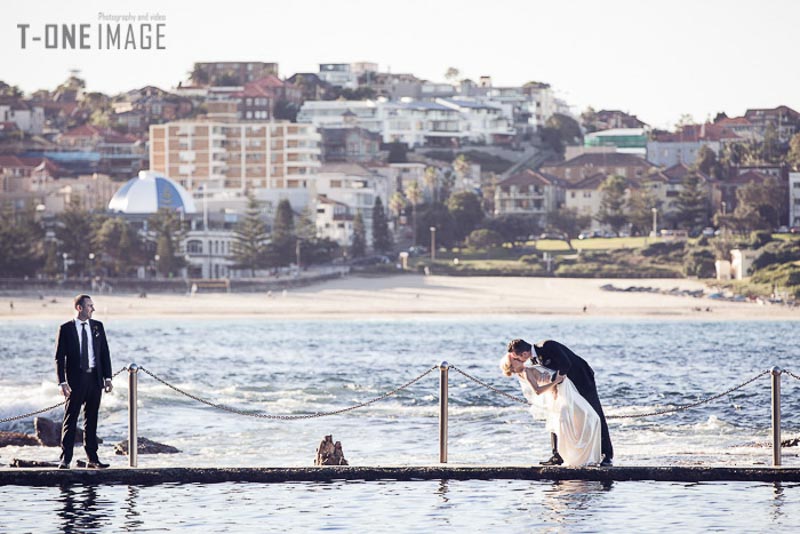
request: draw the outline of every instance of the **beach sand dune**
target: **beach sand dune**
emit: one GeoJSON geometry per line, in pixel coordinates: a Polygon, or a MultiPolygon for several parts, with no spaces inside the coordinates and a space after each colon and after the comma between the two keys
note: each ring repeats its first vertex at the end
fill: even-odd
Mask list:
{"type": "MultiPolygon", "coordinates": [[[[701,281],[680,279],[576,279],[554,278],[466,277],[398,275],[385,277],[367,277],[353,276],[286,291],[251,293],[199,293],[193,296],[170,294],[149,294],[145,299],[133,294],[93,295],[97,308],[97,318],[114,317],[190,316],[195,317],[242,316],[264,316],[276,318],[325,318],[329,319],[386,316],[536,314],[544,315],[621,316],[665,318],[740,319],[799,319],[800,311],[783,306],[723,301],[649,292],[620,292],[604,290],[600,287],[610,283],[619,289],[633,286],[654,288],[667,291],[674,288],[690,291],[707,288],[701,281]]],[[[40,300],[38,292],[6,292],[3,297],[10,302],[0,314],[11,319],[62,318],[71,314],[71,295],[66,293],[47,293],[40,300]]]]}

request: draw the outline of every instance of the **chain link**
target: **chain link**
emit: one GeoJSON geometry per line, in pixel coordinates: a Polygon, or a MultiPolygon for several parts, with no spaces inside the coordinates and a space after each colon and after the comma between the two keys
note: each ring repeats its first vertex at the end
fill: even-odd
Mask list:
{"type": "MultiPolygon", "coordinates": [[[[607,415],[605,419],[621,419],[645,417],[666,414],[686,410],[717,399],[744,387],[770,372],[768,370],[762,372],[750,379],[723,392],[713,396],[702,399],[696,402],[671,408],[636,414],[614,415],[607,415]]],[[[492,386],[474,377],[454,366],[451,366],[452,369],[461,374],[470,380],[486,388],[519,403],[529,405],[527,400],[507,393],[492,386]]],[[[800,378],[792,375],[799,380],[800,378]]]]}
{"type": "MultiPolygon", "coordinates": [[[[37,415],[48,412],[61,406],[65,405],[66,399],[59,403],[49,407],[40,410],[6,418],[0,419],[0,423],[5,423],[27,418],[32,416],[37,415]]],[[[127,368],[124,367],[112,375],[112,380],[127,368]]]]}
{"type": "Polygon", "coordinates": [[[781,372],[787,374],[796,380],[800,381],[800,376],[797,375],[785,369],[781,372]]]}
{"type": "Polygon", "coordinates": [[[765,370],[750,379],[723,392],[700,400],[693,403],[655,411],[636,414],[614,415],[608,415],[605,419],[626,419],[644,417],[667,414],[687,410],[712,401],[722,397],[746,386],[758,379],[770,373],[770,370],[765,370]]]}
{"type": "Polygon", "coordinates": [[[187,392],[171,384],[165,380],[159,377],[144,367],[139,367],[139,370],[144,372],[159,382],[173,390],[187,397],[211,407],[239,415],[265,419],[286,420],[295,420],[308,419],[341,414],[360,408],[367,406],[397,393],[409,387],[423,378],[439,367],[433,366],[422,374],[406,383],[392,390],[370,400],[348,407],[327,412],[318,412],[313,414],[291,415],[277,415],[247,412],[212,402],[187,392]]]}
{"type": "Polygon", "coordinates": [[[456,367],[451,365],[450,368],[459,373],[468,379],[478,384],[483,387],[508,398],[516,402],[528,405],[529,403],[526,399],[512,395],[499,389],[492,386],[470,375],[464,371],[456,367]]]}

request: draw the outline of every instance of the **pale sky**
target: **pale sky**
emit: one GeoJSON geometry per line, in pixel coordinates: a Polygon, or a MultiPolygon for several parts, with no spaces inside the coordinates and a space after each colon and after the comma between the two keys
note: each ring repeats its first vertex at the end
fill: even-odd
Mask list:
{"type": "Polygon", "coordinates": [[[281,76],[318,70],[318,63],[368,61],[378,63],[380,71],[409,72],[428,80],[443,81],[447,67],[457,67],[465,77],[491,76],[495,85],[518,85],[531,80],[548,82],[577,112],[587,107],[627,110],[654,127],[672,127],[685,112],[701,121],[723,110],[730,116],[742,114],[748,108],[787,105],[800,111],[800,70],[797,65],[799,1],[789,0],[493,0],[484,2],[464,0],[284,0],[156,1],[86,0],[79,2],[29,0],[3,3],[0,13],[0,79],[27,92],[42,88],[51,89],[67,78],[70,69],[79,69],[89,90],[114,93],[150,84],[169,89],[185,78],[195,61],[253,61],[278,62],[281,76]],[[96,50],[97,28],[99,14],[160,14],[166,16],[165,51],[96,50]],[[29,40],[23,51],[18,24],[30,24],[29,36],[44,35],[44,24],[91,23],[92,50],[49,50],[29,40]]]}

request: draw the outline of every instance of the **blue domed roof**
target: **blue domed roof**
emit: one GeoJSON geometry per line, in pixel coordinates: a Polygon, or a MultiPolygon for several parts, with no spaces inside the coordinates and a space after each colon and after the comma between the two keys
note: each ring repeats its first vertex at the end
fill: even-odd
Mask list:
{"type": "Polygon", "coordinates": [[[191,195],[180,185],[167,177],[152,171],[140,171],[138,177],[132,178],[121,188],[116,192],[109,203],[108,207],[110,211],[132,214],[144,214],[155,213],[160,209],[167,209],[181,211],[188,214],[197,212],[191,195]]]}

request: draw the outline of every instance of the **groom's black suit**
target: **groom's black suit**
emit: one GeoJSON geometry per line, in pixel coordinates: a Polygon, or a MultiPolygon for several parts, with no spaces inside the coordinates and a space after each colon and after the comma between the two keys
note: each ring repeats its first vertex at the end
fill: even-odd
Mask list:
{"type": "Polygon", "coordinates": [[[62,427],[61,445],[62,449],[61,461],[67,464],[71,463],[78,417],[81,407],[85,404],[84,419],[84,447],[89,461],[97,461],[97,452],[98,446],[96,433],[99,407],[103,389],[104,379],[111,379],[111,365],[109,349],[103,324],[99,321],[89,319],[87,326],[88,339],[92,346],[95,358],[95,367],[89,372],[81,369],[81,355],[79,335],[73,319],[61,325],[57,334],[55,358],[57,374],[59,383],[67,382],[72,391],[66,402],[65,411],[62,427]]]}
{"type": "Polygon", "coordinates": [[[570,378],[577,390],[593,408],[599,416],[601,425],[601,451],[607,460],[611,460],[613,456],[613,448],[610,438],[608,428],[599,398],[594,377],[594,372],[587,362],[561,343],[552,340],[548,340],[534,345],[534,349],[539,363],[549,368],[556,370],[570,378]]]}

